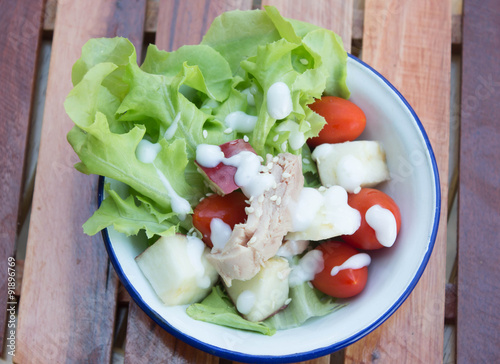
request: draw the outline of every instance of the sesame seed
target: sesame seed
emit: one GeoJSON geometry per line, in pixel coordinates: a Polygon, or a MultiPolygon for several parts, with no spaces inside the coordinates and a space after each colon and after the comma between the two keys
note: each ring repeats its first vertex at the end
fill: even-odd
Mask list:
{"type": "Polygon", "coordinates": [[[203,135],[204,139],[206,139],[208,135],[208,131],[204,129],[203,131],[203,135]]]}
{"type": "Polygon", "coordinates": [[[278,196],[276,195],[272,195],[274,196],[270,197],[271,202],[272,201],[276,201],[278,198],[278,196]]]}
{"type": "Polygon", "coordinates": [[[249,137],[246,135],[245,134],[243,138],[245,142],[249,142],[249,137]]]}
{"type": "Polygon", "coordinates": [[[301,58],[300,61],[303,65],[307,65],[309,62],[307,59],[303,58],[301,58]]]}
{"type": "Polygon", "coordinates": [[[264,197],[265,196],[261,195],[258,197],[258,202],[261,203],[264,201],[264,197]]]}
{"type": "Polygon", "coordinates": [[[254,212],[254,208],[252,207],[245,207],[245,211],[247,214],[248,215],[253,213],[254,212]]]}
{"type": "Polygon", "coordinates": [[[318,192],[325,192],[327,190],[326,187],[322,186],[320,186],[318,190],[320,191],[318,192]]]}
{"type": "Polygon", "coordinates": [[[279,139],[279,135],[278,134],[273,137],[273,141],[275,142],[279,139]]]}
{"type": "Polygon", "coordinates": [[[206,197],[201,197],[199,200],[199,202],[202,202],[205,198],[206,197]]]}
{"type": "Polygon", "coordinates": [[[276,181],[274,181],[272,187],[274,189],[278,188],[277,187],[277,185],[276,181]]]}
{"type": "Polygon", "coordinates": [[[266,167],[270,170],[271,169],[273,168],[273,163],[271,162],[269,163],[268,163],[266,167]]]}
{"type": "Polygon", "coordinates": [[[279,206],[280,206],[281,202],[281,197],[278,197],[277,202],[276,200],[276,205],[279,206]]]}
{"type": "Polygon", "coordinates": [[[209,191],[206,195],[206,197],[208,197],[214,194],[210,192],[209,191]]]}
{"type": "Polygon", "coordinates": [[[262,163],[264,160],[261,156],[258,156],[258,160],[262,163]]]}
{"type": "Polygon", "coordinates": [[[310,161],[308,159],[304,158],[303,161],[304,164],[310,164],[310,161]]]}
{"type": "Polygon", "coordinates": [[[284,303],[286,305],[288,305],[292,300],[292,298],[288,298],[284,303]]]}
{"type": "Polygon", "coordinates": [[[283,172],[282,177],[282,178],[286,179],[291,177],[291,174],[287,172],[283,172]]]}
{"type": "Polygon", "coordinates": [[[268,153],[267,155],[266,153],[266,158],[269,159],[273,158],[273,156],[272,155],[268,153]]]}
{"type": "Polygon", "coordinates": [[[229,134],[233,132],[233,129],[232,128],[228,128],[224,130],[224,134],[229,134]]]}
{"type": "Polygon", "coordinates": [[[250,244],[250,245],[256,242],[257,240],[258,239],[254,236],[249,240],[248,244],[250,244]]]}
{"type": "Polygon", "coordinates": [[[249,200],[250,204],[254,199],[254,196],[252,196],[254,195],[250,196],[249,200]]]}
{"type": "Polygon", "coordinates": [[[260,209],[256,210],[255,215],[258,219],[259,218],[262,216],[262,211],[263,210],[260,209]]]}
{"type": "Polygon", "coordinates": [[[279,159],[276,155],[273,159],[273,162],[276,163],[280,160],[279,159]]]}

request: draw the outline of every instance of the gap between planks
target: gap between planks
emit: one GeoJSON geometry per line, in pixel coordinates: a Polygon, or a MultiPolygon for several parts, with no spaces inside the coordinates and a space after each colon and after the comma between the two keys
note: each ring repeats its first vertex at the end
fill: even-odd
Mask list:
{"type": "MultiPolygon", "coordinates": [[[[359,40],[363,38],[364,19],[365,15],[364,8],[364,0],[357,0],[353,9],[352,32],[352,40],[359,40]]],[[[453,0],[452,13],[452,45],[460,45],[462,42],[462,25],[461,0],[453,0]]],[[[144,31],[147,33],[156,33],[157,29],[158,17],[159,0],[147,0],[146,14],[144,31]]],[[[57,0],[47,0],[44,13],[43,30],[47,32],[52,32],[54,29],[56,9],[57,9],[57,0]]]]}

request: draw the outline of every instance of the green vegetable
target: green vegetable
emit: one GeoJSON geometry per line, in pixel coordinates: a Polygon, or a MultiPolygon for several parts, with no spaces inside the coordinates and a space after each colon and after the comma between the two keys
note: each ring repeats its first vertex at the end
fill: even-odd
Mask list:
{"type": "Polygon", "coordinates": [[[289,305],[283,310],[274,315],[265,321],[265,323],[279,330],[297,327],[301,325],[310,318],[314,317],[323,316],[339,309],[346,305],[337,304],[332,297],[326,296],[314,288],[310,287],[308,283],[304,283],[290,289],[290,298],[292,299],[289,305]]]}
{"type": "Polygon", "coordinates": [[[239,315],[234,305],[228,297],[222,290],[219,285],[212,289],[212,293],[208,296],[200,303],[196,303],[189,306],[186,311],[188,315],[194,319],[242,330],[251,331],[271,336],[277,331],[263,322],[252,322],[245,319],[239,315]]]}

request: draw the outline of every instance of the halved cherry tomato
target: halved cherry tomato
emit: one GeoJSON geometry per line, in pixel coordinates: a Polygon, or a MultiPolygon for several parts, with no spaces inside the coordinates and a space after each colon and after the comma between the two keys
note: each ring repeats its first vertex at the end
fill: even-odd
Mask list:
{"type": "Polygon", "coordinates": [[[323,243],[316,248],[323,253],[324,269],[319,273],[317,273],[312,281],[313,286],[322,292],[333,297],[344,298],[355,296],[363,290],[366,284],[368,275],[368,269],[366,266],[358,269],[346,268],[348,269],[342,269],[336,274],[332,276],[331,272],[334,267],[340,267],[347,259],[359,253],[356,249],[345,243],[331,240],[323,243]]]}
{"type": "Polygon", "coordinates": [[[346,242],[359,249],[371,250],[383,248],[384,247],[377,238],[375,230],[366,222],[366,213],[372,206],[377,205],[392,212],[396,221],[397,233],[399,233],[401,225],[401,217],[399,208],[392,198],[383,192],[379,190],[368,188],[362,188],[358,194],[348,194],[348,205],[359,211],[361,215],[361,224],[359,228],[354,234],[342,236],[342,239],[346,242]]]}
{"type": "Polygon", "coordinates": [[[246,198],[244,194],[238,191],[233,192],[224,196],[216,195],[212,195],[205,198],[195,207],[193,215],[193,226],[201,232],[203,236],[202,240],[210,248],[214,247],[210,239],[211,233],[210,224],[213,218],[219,218],[232,228],[236,224],[245,222],[247,216],[245,210],[247,204],[245,201],[246,198]]]}
{"type": "Polygon", "coordinates": [[[320,132],[318,136],[310,139],[307,142],[310,147],[315,147],[324,143],[340,143],[348,141],[352,141],[359,137],[366,125],[366,117],[363,111],[356,105],[352,102],[339,97],[331,96],[325,96],[308,106],[318,114],[325,118],[326,124],[320,132]]]}

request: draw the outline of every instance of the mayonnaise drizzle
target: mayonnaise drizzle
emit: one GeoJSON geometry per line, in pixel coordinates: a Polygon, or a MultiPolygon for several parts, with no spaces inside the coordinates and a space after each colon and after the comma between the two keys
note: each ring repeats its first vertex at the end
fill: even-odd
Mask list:
{"type": "Polygon", "coordinates": [[[237,132],[244,133],[249,133],[253,131],[255,127],[258,118],[257,116],[249,115],[241,111],[235,111],[227,115],[224,121],[227,126],[233,130],[237,132]]]}
{"type": "Polygon", "coordinates": [[[210,277],[206,274],[205,267],[202,261],[202,257],[205,249],[205,245],[199,238],[192,236],[187,235],[187,243],[186,247],[189,260],[195,271],[197,286],[204,289],[210,287],[211,283],[210,277]]]}
{"type": "Polygon", "coordinates": [[[180,112],[179,112],[174,119],[171,125],[169,126],[164,135],[165,140],[169,140],[173,137],[177,130],[178,124],[180,120],[181,115],[180,112]]]}
{"type": "Polygon", "coordinates": [[[305,282],[313,280],[316,274],[322,271],[324,267],[323,254],[320,250],[311,250],[302,257],[297,265],[293,266],[289,276],[289,286],[294,287],[299,285],[305,282]]]}
{"type": "Polygon", "coordinates": [[[219,218],[213,218],[210,223],[210,228],[211,232],[210,239],[213,245],[213,249],[216,251],[222,251],[224,248],[232,233],[231,227],[219,218]]]}
{"type": "Polygon", "coordinates": [[[151,143],[150,141],[143,139],[139,143],[136,149],[136,156],[138,160],[144,163],[151,164],[153,165],[161,182],[165,188],[171,200],[171,206],[173,211],[179,214],[179,219],[184,220],[187,213],[191,212],[191,207],[188,201],[177,194],[166,177],[158,168],[154,163],[154,161],[161,150],[161,145],[157,143],[151,143]]]}
{"type": "Polygon", "coordinates": [[[255,304],[256,299],[255,295],[252,291],[248,290],[245,290],[239,294],[238,299],[237,297],[236,307],[238,311],[239,312],[245,315],[250,313],[255,304]]]}
{"type": "Polygon", "coordinates": [[[272,187],[275,182],[273,176],[268,173],[260,173],[261,165],[259,158],[255,153],[248,151],[242,151],[226,159],[219,146],[211,146],[204,144],[197,145],[196,160],[201,167],[212,168],[216,166],[220,163],[224,163],[226,165],[233,166],[237,168],[234,178],[235,184],[239,186],[248,199],[252,196],[257,197],[267,190],[272,187]]]}
{"type": "Polygon", "coordinates": [[[394,243],[396,239],[397,235],[397,224],[394,215],[390,210],[383,208],[379,205],[374,205],[367,210],[365,214],[365,219],[368,224],[375,232],[378,242],[382,245],[386,247],[391,247],[394,243]]]}
{"type": "Polygon", "coordinates": [[[273,118],[278,120],[286,118],[293,110],[293,106],[290,89],[289,90],[288,85],[283,82],[276,82],[270,86],[267,92],[267,108],[269,115],[273,118]]]}
{"type": "Polygon", "coordinates": [[[341,270],[350,269],[359,269],[369,265],[371,263],[371,259],[369,255],[365,253],[359,253],[354,255],[347,259],[344,263],[339,266],[336,266],[332,268],[331,272],[331,276],[334,276],[338,274],[341,270]]]}

